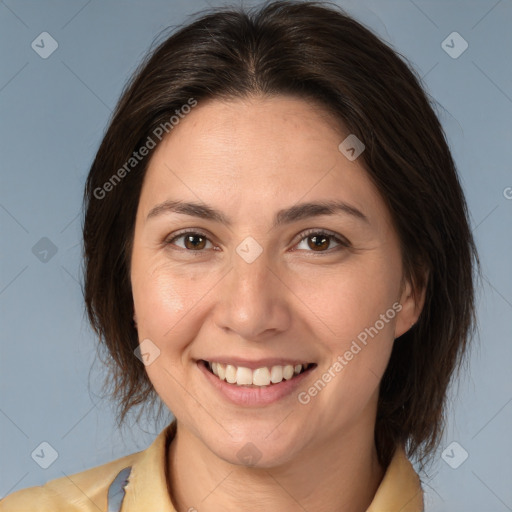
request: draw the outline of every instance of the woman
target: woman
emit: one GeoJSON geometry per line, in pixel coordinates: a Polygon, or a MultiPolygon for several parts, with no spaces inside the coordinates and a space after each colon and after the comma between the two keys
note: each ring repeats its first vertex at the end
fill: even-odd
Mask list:
{"type": "Polygon", "coordinates": [[[477,261],[461,187],[441,126],[415,74],[389,46],[334,6],[311,2],[273,2],[253,11],[217,9],[177,31],[150,54],[124,91],[88,176],[85,194],[85,299],[89,317],[113,363],[114,398],[120,403],[120,423],[133,406],[161,399],[176,418],[146,450],[83,472],[13,493],[0,503],[0,510],[234,511],[423,511],[423,489],[408,457],[425,462],[440,442],[447,385],[464,352],[474,324],[473,269],[477,261]]]}

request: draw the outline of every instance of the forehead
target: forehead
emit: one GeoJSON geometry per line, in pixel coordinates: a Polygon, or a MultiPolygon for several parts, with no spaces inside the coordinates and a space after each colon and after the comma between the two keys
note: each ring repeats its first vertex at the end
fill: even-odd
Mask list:
{"type": "Polygon", "coordinates": [[[297,174],[307,169],[308,165],[316,160],[322,166],[327,156],[333,161],[342,134],[332,115],[316,105],[297,98],[285,96],[275,96],[228,100],[212,99],[201,102],[175,126],[155,152],[152,164],[167,159],[171,154],[181,162],[207,163],[207,170],[233,170],[243,166],[246,170],[245,175],[251,167],[263,177],[269,172],[278,174],[278,165],[290,163],[297,165],[297,174]]]}
{"type": "MultiPolygon", "coordinates": [[[[155,151],[148,167],[141,196],[141,206],[146,212],[156,203],[170,199],[203,201],[221,208],[234,207],[241,211],[248,210],[273,208],[283,204],[290,205],[300,201],[319,199],[332,199],[351,200],[355,207],[377,210],[385,208],[361,161],[347,159],[337,147],[348,135],[341,123],[317,104],[293,97],[278,97],[228,100],[209,100],[199,104],[177,124],[155,151]]],[[[382,215],[382,211],[373,213],[382,215]]]]}

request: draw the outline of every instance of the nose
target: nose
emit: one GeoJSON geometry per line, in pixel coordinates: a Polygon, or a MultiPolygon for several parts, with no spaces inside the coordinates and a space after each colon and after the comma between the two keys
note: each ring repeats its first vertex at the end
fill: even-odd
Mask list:
{"type": "Polygon", "coordinates": [[[216,291],[217,297],[214,312],[214,321],[217,326],[227,332],[235,333],[243,339],[251,341],[262,341],[267,339],[287,330],[291,323],[291,297],[292,293],[282,277],[272,266],[264,252],[250,264],[236,253],[233,257],[233,265],[221,281],[216,291]]]}

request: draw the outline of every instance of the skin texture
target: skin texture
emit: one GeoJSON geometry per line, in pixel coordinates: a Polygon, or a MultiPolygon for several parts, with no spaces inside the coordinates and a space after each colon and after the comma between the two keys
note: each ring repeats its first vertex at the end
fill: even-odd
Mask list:
{"type": "Polygon", "coordinates": [[[348,134],[318,106],[299,98],[278,96],[222,101],[217,99],[199,103],[172,131],[152,156],[142,188],[136,219],[131,270],[135,316],[140,341],[148,338],[160,349],[160,356],[145,369],[159,396],[178,419],[177,435],[170,447],[169,486],[177,511],[264,510],[365,511],[385,473],[377,460],[374,431],[379,382],[387,365],[394,340],[410,328],[419,315],[422,301],[404,278],[398,239],[385,204],[359,161],[349,161],[337,148],[348,134]],[[281,357],[313,362],[318,365],[299,389],[304,392],[347,350],[360,332],[373,325],[397,301],[403,307],[308,404],[300,404],[295,393],[262,407],[237,406],[227,401],[207,380],[195,362],[200,359],[215,360],[215,354],[253,359],[281,357]],[[361,211],[369,219],[367,223],[345,213],[307,218],[272,229],[274,214],[299,202],[342,200],[361,211]],[[229,227],[217,222],[176,213],[166,213],[146,219],[151,208],[167,199],[205,203],[221,210],[233,223],[229,227]],[[351,243],[347,248],[334,238],[324,248],[315,250],[306,229],[324,229],[351,243]],[[250,264],[237,254],[236,247],[250,235],[264,251],[250,264]],[[177,232],[188,228],[206,235],[200,250],[186,247],[184,236],[170,243],[177,232]],[[236,453],[250,441],[262,454],[255,466],[245,467],[236,453]]]}

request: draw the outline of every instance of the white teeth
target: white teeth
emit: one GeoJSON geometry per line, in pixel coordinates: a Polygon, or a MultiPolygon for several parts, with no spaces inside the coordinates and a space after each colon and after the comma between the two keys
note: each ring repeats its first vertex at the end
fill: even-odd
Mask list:
{"type": "Polygon", "coordinates": [[[235,367],[231,365],[226,365],[225,373],[225,377],[227,382],[232,384],[236,382],[236,372],[237,374],[236,367],[235,367]]]}
{"type": "Polygon", "coordinates": [[[284,379],[288,380],[292,378],[294,374],[294,366],[290,365],[286,365],[283,369],[283,375],[284,379]]]}
{"type": "Polygon", "coordinates": [[[278,383],[282,381],[283,379],[283,367],[281,366],[273,366],[271,370],[271,382],[274,383],[278,383]]]}
{"type": "Polygon", "coordinates": [[[269,368],[264,367],[254,370],[252,377],[252,384],[256,385],[257,386],[266,386],[270,385],[270,373],[268,369],[269,368]]]}
{"type": "Polygon", "coordinates": [[[224,380],[231,384],[235,384],[240,386],[249,385],[265,387],[271,384],[277,384],[285,380],[289,380],[301,373],[302,370],[306,370],[310,366],[309,364],[285,365],[275,365],[270,368],[264,367],[253,370],[245,367],[238,367],[231,365],[225,365],[215,362],[207,362],[207,365],[210,369],[220,380],[224,380]]]}
{"type": "Polygon", "coordinates": [[[253,381],[253,372],[248,368],[243,367],[239,367],[237,368],[236,377],[236,381],[237,385],[252,385],[253,381]]]}

